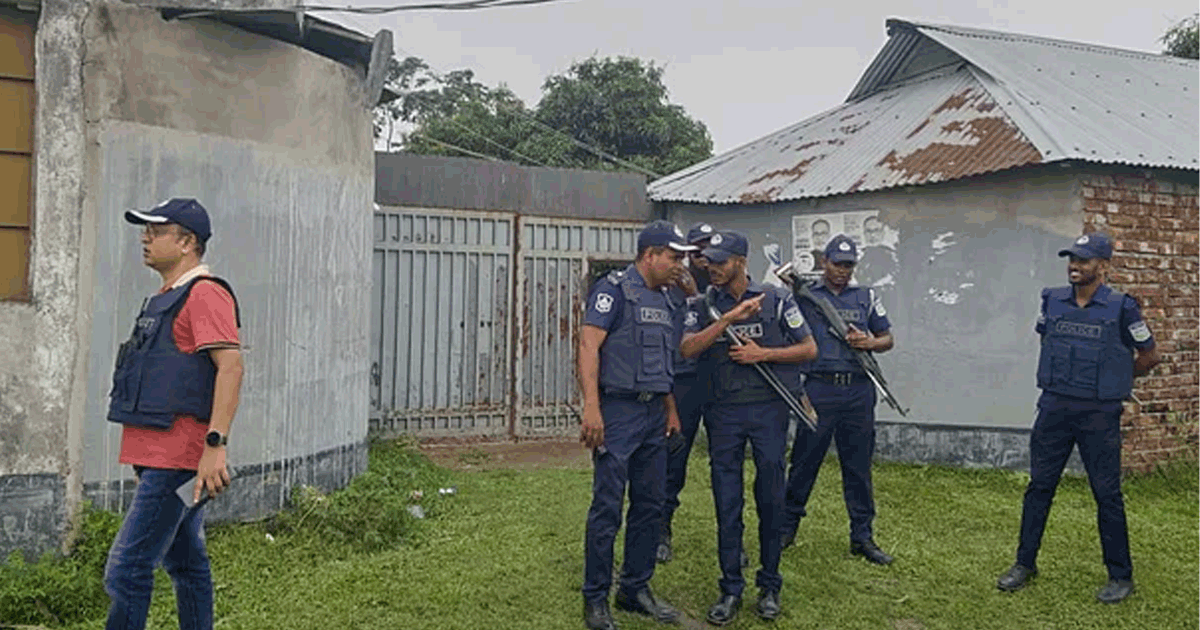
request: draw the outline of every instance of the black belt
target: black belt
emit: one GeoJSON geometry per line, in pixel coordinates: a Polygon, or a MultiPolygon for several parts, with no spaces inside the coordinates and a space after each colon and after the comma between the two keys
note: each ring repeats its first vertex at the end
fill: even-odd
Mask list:
{"type": "Polygon", "coordinates": [[[642,391],[643,392],[631,391],[606,390],[603,395],[613,398],[628,400],[634,400],[641,403],[648,403],[654,401],[655,399],[666,395],[667,393],[642,391]]]}
{"type": "Polygon", "coordinates": [[[849,385],[869,381],[869,377],[865,373],[851,372],[809,372],[806,377],[835,385],[849,385]]]}

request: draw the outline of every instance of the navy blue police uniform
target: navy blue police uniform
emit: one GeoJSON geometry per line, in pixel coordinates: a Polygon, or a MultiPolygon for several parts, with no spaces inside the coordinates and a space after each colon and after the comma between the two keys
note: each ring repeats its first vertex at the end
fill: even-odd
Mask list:
{"type": "Polygon", "coordinates": [[[635,266],[631,266],[598,281],[591,290],[583,323],[608,331],[600,350],[600,407],[604,422],[604,444],[593,452],[593,498],[587,518],[585,573],[582,591],[586,603],[605,602],[612,584],[613,544],[621,522],[622,504],[627,484],[629,498],[620,589],[631,596],[646,587],[654,572],[655,553],[663,510],[666,472],[666,396],[672,390],[679,333],[671,305],[664,291],[649,289],[635,266]]]}
{"type": "MultiPolygon", "coordinates": [[[[876,441],[875,420],[876,391],[873,384],[849,348],[832,335],[824,315],[812,305],[802,301],[800,308],[811,326],[818,348],[818,360],[804,365],[806,391],[819,419],[816,432],[798,431],[793,442],[787,485],[786,514],[781,532],[787,540],[794,534],[801,518],[806,515],[806,505],[831,442],[835,440],[842,474],[843,494],[850,522],[850,538],[852,545],[872,541],[875,512],[871,466],[876,441]]],[[[877,336],[888,332],[891,328],[886,312],[873,289],[849,286],[836,295],[823,282],[811,289],[814,294],[829,301],[848,324],[877,336]]],[[[840,236],[830,241],[831,248],[846,244],[845,253],[852,254],[856,251],[852,241],[840,236]]]]}
{"type": "MultiPolygon", "coordinates": [[[[1077,444],[1097,506],[1099,531],[1104,560],[1110,580],[1132,580],[1132,569],[1120,475],[1122,401],[1131,394],[1133,383],[1134,350],[1152,350],[1156,343],[1143,319],[1136,299],[1101,284],[1085,306],[1077,306],[1073,286],[1043,289],[1041,297],[1041,310],[1035,329],[1042,338],[1036,380],[1042,392],[1037,402],[1037,414],[1030,437],[1030,480],[1024,497],[1017,564],[1036,572],[1036,560],[1051,504],[1065,465],[1073,447],[1077,444]]],[[[1096,251],[1112,250],[1104,235],[1091,235],[1096,251]]],[[[1072,249],[1063,250],[1060,255],[1075,254],[1080,245],[1087,254],[1089,240],[1082,237],[1072,249]]]]}
{"type": "MultiPolygon", "coordinates": [[[[718,553],[722,576],[718,583],[722,594],[740,598],[745,586],[741,562],[744,527],[742,516],[744,501],[743,469],[746,443],[750,442],[756,471],[754,493],[758,517],[761,567],[756,576],[756,586],[765,591],[778,592],[783,584],[779,568],[781,549],[778,528],[782,522],[785,484],[787,430],[790,412],[788,406],[751,365],[738,364],[730,358],[728,343],[723,337],[702,354],[702,361],[712,363],[712,400],[705,412],[705,424],[708,437],[713,494],[718,527],[718,553]]],[[[761,311],[755,316],[729,326],[734,333],[750,338],[762,347],[786,347],[801,342],[811,334],[791,294],[785,290],[751,281],[740,301],[721,287],[711,286],[704,298],[692,299],[686,332],[698,332],[712,323],[707,310],[709,301],[723,314],[742,301],[764,295],[761,311]]],[[[802,391],[798,364],[770,363],[771,370],[798,396],[802,391]]]]}
{"type": "MultiPolygon", "coordinates": [[[[666,498],[658,556],[659,561],[668,561],[671,556],[671,526],[674,515],[680,505],[679,496],[686,483],[689,457],[706,407],[710,399],[710,386],[709,372],[698,358],[683,358],[676,344],[674,395],[681,424],[681,433],[669,446],[666,485],[666,498]]],[[[688,296],[679,287],[672,287],[667,294],[676,312],[680,335],[688,323],[688,296]]],[[[687,237],[689,244],[704,243],[716,232],[709,224],[699,223],[688,230],[687,237]]],[[[692,275],[698,291],[704,292],[710,284],[706,275],[689,268],[688,272],[692,275]]]]}

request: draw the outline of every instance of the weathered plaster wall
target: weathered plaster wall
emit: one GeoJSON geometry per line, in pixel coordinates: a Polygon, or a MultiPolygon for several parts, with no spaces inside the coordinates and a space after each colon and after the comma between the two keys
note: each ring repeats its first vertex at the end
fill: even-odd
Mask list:
{"type": "Polygon", "coordinates": [[[111,4],[99,6],[87,28],[86,101],[90,161],[94,166],[96,256],[93,261],[92,330],[83,423],[85,496],[108,509],[121,509],[129,498],[131,471],[116,463],[120,429],[104,421],[112,359],[143,297],[158,287],[157,277],[141,265],[137,231],[121,219],[126,207],[145,207],[169,196],[197,196],[211,212],[215,230],[205,261],[233,284],[241,306],[246,374],[228,456],[244,475],[237,492],[212,505],[210,517],[257,517],[281,506],[296,482],[338,488],[365,467],[368,311],[344,306],[370,303],[370,232],[374,171],[370,118],[361,78],[348,68],[306,50],[205,19],[163,21],[156,11],[111,4]]]}
{"type": "MultiPolygon", "coordinates": [[[[1034,331],[1040,287],[1062,282],[1063,269],[1054,253],[1071,236],[1079,234],[1082,222],[1078,175],[1055,168],[1034,168],[936,185],[777,204],[726,206],[668,205],[671,218],[684,227],[700,219],[746,232],[751,238],[750,272],[760,280],[767,269],[761,246],[778,242],[790,260],[793,215],[878,210],[883,223],[897,232],[895,282],[878,288],[893,325],[896,348],[878,358],[899,400],[911,408],[910,421],[951,425],[1028,426],[1033,418],[1035,339],[1034,331]]],[[[880,418],[899,420],[900,416],[882,404],[877,410],[880,418]]]]}
{"type": "Polygon", "coordinates": [[[30,302],[0,302],[0,432],[4,437],[0,441],[0,556],[16,548],[45,549],[58,543],[69,515],[64,498],[68,482],[77,479],[68,440],[73,434],[69,419],[78,402],[75,379],[80,363],[79,304],[76,289],[81,253],[80,222],[84,179],[82,93],[79,69],[84,52],[80,32],[87,10],[86,4],[69,0],[45,0],[37,25],[35,51],[37,103],[35,117],[34,240],[30,260],[30,302]]]}
{"type": "MultiPolygon", "coordinates": [[[[150,205],[171,195],[196,195],[213,211],[216,234],[207,260],[239,290],[248,368],[230,459],[247,475],[236,492],[209,513],[219,518],[259,515],[283,503],[293,483],[341,486],[366,466],[368,324],[365,310],[343,310],[343,305],[370,303],[370,224],[374,166],[370,119],[362,79],[352,70],[308,51],[204,19],[165,22],[156,10],[113,0],[43,0],[38,24],[35,200],[30,303],[0,302],[0,508],[0,557],[17,548],[34,555],[63,542],[69,519],[84,496],[118,510],[130,486],[130,470],[115,465],[119,431],[103,419],[116,342],[126,333],[141,298],[158,287],[157,277],[141,268],[134,230],[120,219],[126,207],[150,205]]],[[[189,6],[266,6],[266,2],[188,2],[189,6]]]]}

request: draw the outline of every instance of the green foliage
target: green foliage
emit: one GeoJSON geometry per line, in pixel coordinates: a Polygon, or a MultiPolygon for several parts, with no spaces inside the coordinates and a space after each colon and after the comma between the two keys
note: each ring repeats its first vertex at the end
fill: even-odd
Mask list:
{"type": "Polygon", "coordinates": [[[367,553],[394,547],[414,538],[419,520],[409,510],[418,505],[425,519],[437,516],[446,499],[437,490],[446,485],[446,473],[432,464],[410,444],[403,442],[380,442],[372,448],[368,470],[356,478],[344,489],[329,494],[311,486],[299,486],[293,490],[290,508],[280,513],[267,527],[272,535],[293,535],[305,541],[316,542],[323,546],[342,546],[354,553],[367,553]]]}
{"type": "Polygon", "coordinates": [[[387,137],[388,147],[401,146],[407,151],[424,154],[489,156],[525,164],[604,170],[639,170],[667,174],[712,156],[712,141],[704,124],[689,117],[681,106],[669,103],[662,67],[634,58],[592,58],[573,64],[566,74],[549,76],[542,86],[543,96],[536,108],[530,109],[504,85],[492,89],[477,82],[469,69],[435,75],[421,59],[410,57],[392,64],[388,85],[402,97],[376,110],[376,137],[387,137]],[[622,165],[598,154],[597,149],[628,163],[622,165]],[[396,125],[412,130],[397,141],[396,125]],[[586,150],[580,143],[596,148],[586,150]]]}
{"type": "Polygon", "coordinates": [[[1200,59],[1200,12],[1181,20],[1168,29],[1160,41],[1165,45],[1164,53],[1173,56],[1192,59],[1200,59]]]}
{"type": "Polygon", "coordinates": [[[18,624],[62,624],[96,617],[103,614],[109,602],[102,583],[107,551],[120,526],[120,517],[115,514],[86,507],[79,536],[67,557],[52,553],[45,554],[35,563],[26,563],[20,553],[14,552],[0,568],[0,621],[18,624]]]}

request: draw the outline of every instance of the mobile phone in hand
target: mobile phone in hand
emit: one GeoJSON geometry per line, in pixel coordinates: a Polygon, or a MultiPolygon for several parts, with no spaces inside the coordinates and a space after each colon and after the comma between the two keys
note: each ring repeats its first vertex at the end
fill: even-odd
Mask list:
{"type": "MultiPolygon", "coordinates": [[[[199,502],[193,501],[196,485],[199,479],[197,475],[193,475],[189,480],[176,489],[176,493],[186,507],[190,509],[202,504],[210,499],[207,490],[203,492],[199,502]]],[[[235,468],[227,463],[226,468],[230,478],[230,483],[237,476],[235,468]]]]}

